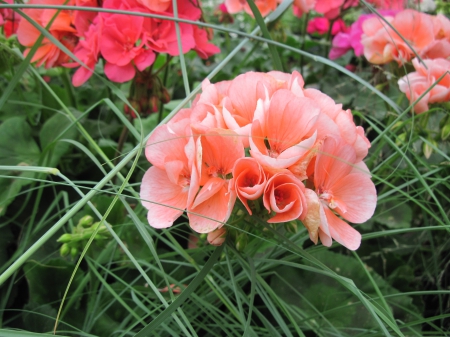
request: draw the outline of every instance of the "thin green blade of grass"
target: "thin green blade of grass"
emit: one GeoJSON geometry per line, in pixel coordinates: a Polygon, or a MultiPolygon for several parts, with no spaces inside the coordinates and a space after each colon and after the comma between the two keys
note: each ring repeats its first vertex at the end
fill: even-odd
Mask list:
{"type": "MultiPolygon", "coordinates": [[[[265,22],[253,0],[247,0],[248,3],[251,9],[255,19],[260,28],[263,35],[267,40],[272,40],[271,36],[268,30],[265,22]]],[[[274,67],[274,70],[283,71],[283,66],[281,60],[275,45],[269,44],[268,45],[271,54],[274,67]]]]}
{"type": "Polygon", "coordinates": [[[192,281],[186,289],[177,297],[175,301],[170,304],[167,308],[150,323],[137,333],[134,337],[140,337],[147,336],[162,323],[178,308],[187,300],[190,295],[203,281],[207,276],[219,258],[223,250],[223,246],[218,246],[215,250],[196,277],[192,281]]]}

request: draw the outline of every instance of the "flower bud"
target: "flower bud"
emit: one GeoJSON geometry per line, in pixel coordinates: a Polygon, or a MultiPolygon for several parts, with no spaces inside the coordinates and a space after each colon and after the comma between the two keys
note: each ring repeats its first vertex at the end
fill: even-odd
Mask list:
{"type": "Polygon", "coordinates": [[[71,257],[74,258],[76,257],[78,253],[78,249],[76,247],[72,247],[70,251],[71,257]]]}
{"type": "Polygon", "coordinates": [[[91,226],[93,224],[94,220],[92,216],[88,215],[82,217],[79,221],[78,225],[83,226],[81,227],[87,228],[91,226]]]}
{"type": "Polygon", "coordinates": [[[238,235],[236,239],[236,249],[241,252],[244,250],[247,245],[248,241],[248,238],[246,233],[242,233],[238,235]]]}
{"type": "Polygon", "coordinates": [[[450,124],[445,125],[442,129],[441,134],[441,136],[442,140],[446,140],[450,135],[450,124]]]}
{"type": "Polygon", "coordinates": [[[60,254],[61,256],[65,256],[69,254],[71,249],[70,250],[70,246],[66,243],[65,243],[61,246],[60,250],[60,254]]]}
{"type": "Polygon", "coordinates": [[[68,233],[66,233],[62,235],[57,239],[57,242],[68,243],[72,241],[72,235],[68,233]]]}
{"type": "Polygon", "coordinates": [[[224,227],[220,227],[222,228],[217,229],[212,232],[208,233],[207,238],[208,242],[212,245],[216,246],[220,246],[225,242],[226,236],[227,233],[225,228],[224,227]]]}

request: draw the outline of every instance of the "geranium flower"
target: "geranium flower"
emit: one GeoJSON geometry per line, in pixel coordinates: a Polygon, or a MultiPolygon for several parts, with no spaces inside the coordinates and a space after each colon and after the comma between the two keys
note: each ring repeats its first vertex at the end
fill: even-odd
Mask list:
{"type": "Polygon", "coordinates": [[[319,234],[322,243],[327,246],[331,245],[332,238],[351,250],[355,250],[360,246],[361,235],[352,227],[337,216],[334,211],[345,219],[354,223],[361,223],[366,221],[373,215],[376,205],[376,190],[365,165],[361,162],[356,165],[356,154],[352,147],[334,138],[330,137],[323,142],[315,161],[314,178],[315,191],[320,201],[319,209],[312,208],[307,216],[308,221],[320,221],[319,234]]]}
{"type": "Polygon", "coordinates": [[[450,68],[450,61],[445,59],[424,60],[423,64],[416,58],[411,62],[416,70],[416,71],[409,74],[401,78],[398,83],[401,92],[405,93],[411,104],[414,102],[438,80],[441,76],[445,74],[444,78],[439,81],[414,107],[414,111],[417,113],[422,113],[429,110],[429,104],[432,103],[445,102],[450,100],[450,75],[448,72],[450,68]]]}

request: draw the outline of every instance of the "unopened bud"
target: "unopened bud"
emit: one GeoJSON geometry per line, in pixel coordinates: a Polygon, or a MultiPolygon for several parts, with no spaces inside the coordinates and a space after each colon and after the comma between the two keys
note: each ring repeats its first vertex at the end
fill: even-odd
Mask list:
{"type": "Polygon", "coordinates": [[[71,257],[74,258],[76,257],[78,253],[78,249],[76,247],[72,247],[70,251],[71,257]]]}
{"type": "Polygon", "coordinates": [[[83,227],[86,228],[90,227],[93,224],[94,220],[92,216],[88,215],[86,215],[80,219],[78,224],[83,227]]]}
{"type": "Polygon", "coordinates": [[[450,124],[446,124],[448,125],[444,125],[443,129],[442,127],[441,136],[442,140],[446,140],[450,135],[450,124]]]}
{"type": "Polygon", "coordinates": [[[217,229],[212,232],[208,233],[207,238],[208,242],[212,245],[216,246],[220,246],[225,242],[226,236],[227,233],[225,228],[224,227],[220,227],[222,228],[217,229]]]}
{"type": "Polygon", "coordinates": [[[433,149],[432,145],[436,146],[437,145],[435,141],[429,140],[429,142],[424,142],[423,145],[423,152],[426,159],[429,159],[432,153],[433,153],[433,149]]]}
{"type": "Polygon", "coordinates": [[[65,256],[69,254],[71,249],[70,250],[70,246],[66,243],[65,243],[61,246],[60,250],[60,254],[61,256],[65,256]]]}
{"type": "Polygon", "coordinates": [[[72,241],[72,235],[68,233],[66,233],[62,235],[57,239],[57,242],[68,243],[72,241]]]}
{"type": "Polygon", "coordinates": [[[248,238],[246,233],[242,233],[238,235],[236,239],[236,249],[239,251],[243,251],[245,248],[248,242],[248,238]]]}
{"type": "Polygon", "coordinates": [[[163,88],[161,93],[161,97],[160,99],[163,104],[166,104],[170,102],[170,95],[166,88],[163,88]]]}

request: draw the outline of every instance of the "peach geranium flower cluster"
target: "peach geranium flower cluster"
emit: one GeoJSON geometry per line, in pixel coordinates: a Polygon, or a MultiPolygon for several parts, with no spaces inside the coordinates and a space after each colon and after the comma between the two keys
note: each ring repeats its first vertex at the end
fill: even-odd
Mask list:
{"type": "Polygon", "coordinates": [[[425,95],[414,105],[414,112],[419,113],[426,112],[429,108],[428,104],[446,102],[450,100],[450,77],[448,73],[450,69],[450,20],[441,14],[435,15],[430,15],[413,10],[404,10],[393,15],[385,16],[386,20],[398,31],[396,32],[378,17],[373,17],[364,21],[362,25],[363,31],[361,43],[364,47],[364,54],[368,61],[375,64],[384,64],[395,60],[400,66],[411,60],[416,71],[401,78],[398,83],[401,91],[405,93],[412,105],[420,96],[425,95]],[[416,54],[420,57],[421,61],[417,58],[416,54]]]}
{"type": "Polygon", "coordinates": [[[213,240],[226,229],[224,225],[232,214],[235,203],[238,198],[249,214],[267,219],[267,223],[280,223],[301,220],[309,232],[311,240],[315,243],[320,239],[324,245],[330,246],[333,239],[353,251],[360,246],[361,236],[347,221],[360,224],[372,217],[376,204],[376,190],[367,167],[363,161],[370,145],[362,127],[356,126],[350,110],[344,110],[328,96],[317,90],[305,88],[302,76],[297,72],[289,74],[274,71],[267,73],[248,72],[233,79],[213,84],[206,80],[202,84],[203,91],[194,101],[191,108],[182,110],[167,124],[158,126],[148,140],[145,153],[152,166],[144,175],[140,193],[143,205],[147,208],[149,224],[156,228],[168,228],[186,210],[191,228],[198,233],[209,233],[213,240]],[[259,203],[263,212],[258,212],[255,203],[259,203]]]}
{"type": "MultiPolygon", "coordinates": [[[[92,76],[94,67],[100,59],[104,59],[104,73],[112,81],[121,83],[133,79],[137,71],[143,71],[153,63],[158,53],[165,53],[174,56],[179,54],[175,25],[173,21],[147,17],[93,11],[63,10],[58,13],[53,9],[24,9],[25,13],[43,27],[47,27],[56,13],[58,15],[48,29],[49,33],[71,51],[91,69],[82,68],[78,63],[70,62],[70,58],[47,38],[44,39],[31,61],[49,68],[63,65],[69,67],[78,68],[73,77],[72,81],[75,86],[80,86],[92,76]]],[[[30,0],[27,4],[60,5],[65,5],[100,8],[161,15],[174,18],[173,0],[107,0],[103,1],[93,0],[30,0]]],[[[208,42],[209,36],[207,31],[191,24],[179,23],[182,45],[182,52],[186,53],[191,50],[195,50],[200,57],[206,58],[219,52],[219,48],[208,42]]],[[[19,42],[26,47],[25,54],[29,52],[40,36],[39,30],[26,20],[21,19],[17,32],[19,42]]],[[[196,21],[201,18],[202,12],[196,0],[185,1],[177,0],[179,18],[196,21]]]]}

